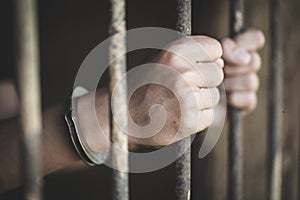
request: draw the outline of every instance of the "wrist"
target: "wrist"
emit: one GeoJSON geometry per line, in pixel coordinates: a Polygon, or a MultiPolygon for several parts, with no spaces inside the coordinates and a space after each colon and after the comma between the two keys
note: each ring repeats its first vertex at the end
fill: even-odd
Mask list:
{"type": "MultiPolygon", "coordinates": [[[[73,92],[71,101],[71,105],[65,115],[65,120],[67,123],[72,142],[75,149],[77,153],[86,164],[91,166],[95,165],[99,165],[103,163],[107,159],[109,151],[109,143],[110,145],[109,135],[105,130],[101,120],[100,122],[97,115],[98,111],[97,108],[99,107],[96,105],[98,102],[98,92],[82,93],[85,89],[77,87],[73,92]]],[[[105,109],[103,109],[101,113],[105,114],[105,109]]]]}
{"type": "Polygon", "coordinates": [[[96,92],[97,93],[93,92],[89,93],[83,96],[79,97],[75,105],[78,124],[78,131],[81,136],[89,149],[93,152],[101,152],[109,148],[110,141],[109,126],[109,106],[108,93],[106,89],[101,89],[96,92]]]}

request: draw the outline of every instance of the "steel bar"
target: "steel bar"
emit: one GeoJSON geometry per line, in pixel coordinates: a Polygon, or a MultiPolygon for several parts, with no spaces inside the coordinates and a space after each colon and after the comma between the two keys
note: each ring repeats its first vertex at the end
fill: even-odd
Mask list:
{"type": "MultiPolygon", "coordinates": [[[[176,161],[176,196],[178,200],[189,200],[191,193],[190,195],[191,181],[190,183],[191,175],[191,152],[190,148],[191,142],[191,138],[190,137],[183,139],[180,143],[183,147],[188,146],[190,146],[189,147],[185,153],[176,161]]],[[[178,13],[177,22],[177,30],[182,33],[186,35],[191,35],[191,0],[177,0],[177,9],[178,13]]]]}
{"type": "MultiPolygon", "coordinates": [[[[110,78],[110,94],[115,89],[114,93],[117,98],[111,98],[111,108],[117,110],[120,117],[122,121],[118,121],[118,125],[111,117],[112,130],[111,134],[113,145],[111,157],[113,165],[119,169],[123,170],[113,170],[113,199],[118,200],[129,200],[128,189],[128,173],[127,173],[129,165],[128,162],[128,154],[120,153],[119,149],[124,152],[128,152],[128,139],[126,133],[123,133],[119,127],[126,131],[128,126],[127,115],[127,85],[126,81],[122,81],[121,87],[115,87],[118,82],[126,71],[126,54],[119,58],[117,58],[118,56],[126,53],[126,39],[124,34],[118,34],[112,39],[109,51],[110,51],[110,59],[115,61],[109,66],[110,78]]],[[[111,0],[111,10],[112,14],[111,25],[111,35],[118,33],[125,33],[126,29],[125,14],[125,0],[111,0]]]]}
{"type": "Polygon", "coordinates": [[[267,186],[269,200],[277,200],[281,199],[282,170],[282,130],[283,126],[282,121],[283,91],[283,80],[282,57],[282,53],[281,30],[280,28],[281,24],[281,9],[280,0],[270,0],[270,41],[271,39],[270,48],[270,74],[269,85],[270,89],[269,104],[269,136],[268,140],[270,149],[269,148],[269,153],[268,188],[267,186]]]}
{"type": "Polygon", "coordinates": [[[41,185],[40,174],[40,159],[39,148],[40,142],[39,140],[42,129],[41,104],[40,95],[39,51],[36,2],[35,0],[15,0],[16,12],[17,46],[18,58],[17,63],[19,79],[19,83],[21,102],[21,116],[22,138],[22,144],[23,148],[21,154],[24,159],[23,166],[23,174],[25,185],[25,199],[30,200],[37,200],[41,199],[41,194],[40,189],[41,185]]]}
{"type": "MultiPolygon", "coordinates": [[[[243,119],[241,111],[230,106],[228,107],[229,125],[229,181],[229,185],[228,200],[243,200],[243,119]]],[[[238,34],[242,32],[244,28],[244,0],[230,0],[230,32],[231,38],[238,34]]]]}

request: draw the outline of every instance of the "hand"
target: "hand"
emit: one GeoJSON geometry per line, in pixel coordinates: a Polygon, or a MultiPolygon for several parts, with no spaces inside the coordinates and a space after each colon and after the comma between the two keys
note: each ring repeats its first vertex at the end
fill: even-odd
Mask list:
{"type": "Polygon", "coordinates": [[[242,110],[245,115],[256,108],[257,102],[257,91],[259,87],[259,79],[257,73],[261,67],[261,58],[257,51],[263,47],[265,43],[265,39],[264,35],[261,31],[254,29],[250,29],[232,39],[230,38],[226,38],[222,40],[223,54],[223,58],[225,62],[224,73],[225,71],[225,78],[224,83],[227,95],[227,100],[230,105],[234,107],[242,110]]]}
{"type": "Polygon", "coordinates": [[[187,38],[183,38],[168,45],[167,51],[162,51],[153,62],[168,66],[177,72],[177,76],[173,76],[163,72],[154,65],[151,70],[147,78],[153,79],[158,80],[164,80],[175,87],[168,88],[158,84],[151,84],[141,87],[132,95],[129,106],[131,115],[134,121],[139,125],[143,127],[152,125],[159,122],[161,115],[159,109],[155,110],[155,107],[151,112],[151,106],[159,104],[163,106],[167,114],[166,122],[161,130],[156,134],[147,138],[133,137],[129,140],[137,144],[156,146],[164,146],[182,139],[200,131],[208,127],[212,123],[213,115],[212,108],[219,102],[219,93],[217,87],[223,80],[223,67],[224,63],[221,58],[222,50],[220,43],[214,39],[204,36],[192,36],[187,38]],[[173,95],[177,92],[178,96],[173,95]]]}
{"type": "MultiPolygon", "coordinates": [[[[161,51],[155,58],[152,63],[157,63],[165,66],[164,69],[170,69],[176,72],[177,75],[165,73],[155,64],[149,67],[149,73],[143,78],[152,80],[155,79],[166,83],[171,87],[165,87],[158,84],[148,84],[138,88],[132,95],[129,102],[129,112],[132,119],[139,127],[155,126],[161,122],[161,110],[155,105],[160,104],[166,112],[165,122],[160,130],[148,129],[148,131],[138,131],[129,125],[128,137],[130,147],[137,145],[162,146],[167,145],[182,139],[200,131],[206,128],[212,123],[213,115],[212,108],[219,102],[219,93],[216,87],[223,81],[223,67],[224,63],[221,58],[222,52],[221,44],[217,40],[204,36],[192,36],[187,38],[183,38],[173,42],[166,47],[166,51],[161,51]],[[152,135],[148,137],[137,137],[141,132],[145,136],[152,135]]],[[[79,126],[81,134],[83,134],[88,145],[93,151],[98,152],[109,147],[109,113],[108,92],[104,88],[96,92],[96,112],[101,131],[94,118],[93,103],[94,93],[81,97],[78,102],[79,126]]]]}

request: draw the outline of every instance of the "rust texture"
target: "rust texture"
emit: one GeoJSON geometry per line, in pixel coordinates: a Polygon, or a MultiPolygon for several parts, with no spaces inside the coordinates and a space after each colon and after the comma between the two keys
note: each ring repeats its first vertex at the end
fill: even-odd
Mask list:
{"type": "MultiPolygon", "coordinates": [[[[229,185],[228,198],[230,200],[243,200],[243,158],[244,160],[243,151],[244,147],[243,140],[243,119],[241,111],[230,106],[228,107],[229,125],[229,175],[228,182],[229,180],[228,187],[229,185]]],[[[242,32],[244,28],[244,0],[230,0],[230,32],[231,38],[238,34],[242,32]]]]}
{"type": "Polygon", "coordinates": [[[24,169],[23,174],[25,185],[25,192],[24,190],[25,199],[30,200],[37,200],[41,199],[40,162],[40,152],[39,148],[40,142],[40,136],[42,129],[41,100],[40,95],[39,45],[38,40],[37,15],[36,2],[35,0],[15,0],[16,28],[17,35],[16,36],[17,51],[18,57],[17,63],[21,104],[21,119],[20,121],[22,129],[22,149],[21,154],[24,162],[22,169],[24,169]]]}
{"type": "Polygon", "coordinates": [[[270,93],[269,100],[269,129],[269,136],[268,140],[270,149],[269,147],[268,178],[267,194],[269,200],[281,200],[282,170],[282,131],[283,127],[282,122],[283,96],[283,72],[281,31],[281,10],[280,0],[270,0],[270,41],[271,39],[270,48],[270,68],[269,89],[270,93]]]}
{"type": "MultiPolygon", "coordinates": [[[[111,98],[111,108],[118,111],[118,114],[123,116],[119,118],[123,121],[118,121],[118,125],[111,117],[112,130],[111,135],[114,146],[111,150],[111,154],[112,164],[119,169],[122,169],[122,171],[118,170],[113,170],[113,189],[112,187],[113,195],[113,199],[118,200],[129,200],[128,189],[128,173],[127,173],[129,165],[128,162],[128,153],[120,153],[118,149],[124,152],[128,152],[128,141],[127,134],[123,132],[127,130],[128,123],[127,118],[127,85],[126,81],[121,82],[123,83],[118,83],[123,86],[114,88],[118,82],[126,71],[126,42],[125,34],[119,34],[112,39],[110,46],[110,60],[116,60],[109,66],[110,78],[110,94],[115,89],[114,93],[116,98],[111,98]],[[120,54],[125,54],[117,59],[116,59],[120,54]],[[122,127],[122,131],[119,127],[122,127]]],[[[117,33],[121,33],[126,31],[125,13],[125,0],[111,0],[111,10],[112,14],[111,25],[111,35],[117,33]]]]}
{"type": "MultiPolygon", "coordinates": [[[[183,146],[183,147],[187,145],[189,146],[188,150],[176,161],[176,196],[178,200],[189,200],[191,191],[190,192],[191,184],[190,180],[191,178],[191,152],[190,148],[191,142],[191,138],[189,137],[184,139],[179,144],[183,146]]],[[[191,0],[177,0],[177,9],[178,13],[177,22],[177,30],[182,33],[186,35],[191,35],[191,0]]]]}

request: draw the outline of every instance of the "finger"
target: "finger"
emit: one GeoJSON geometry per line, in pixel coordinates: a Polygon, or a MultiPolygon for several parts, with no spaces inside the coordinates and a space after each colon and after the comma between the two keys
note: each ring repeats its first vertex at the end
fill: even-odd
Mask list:
{"type": "Polygon", "coordinates": [[[182,138],[186,137],[190,135],[201,131],[205,129],[211,125],[214,117],[214,113],[213,109],[205,109],[201,111],[200,110],[197,116],[197,118],[195,118],[192,120],[188,120],[185,118],[183,118],[183,126],[180,132],[180,133],[179,137],[182,138]]]}
{"type": "Polygon", "coordinates": [[[236,47],[239,48],[244,49],[248,51],[254,51],[259,49],[263,47],[265,43],[265,38],[263,32],[259,30],[255,29],[251,29],[247,31],[236,36],[235,39],[236,43],[236,47]]]}
{"type": "Polygon", "coordinates": [[[250,63],[251,59],[251,55],[245,50],[241,48],[237,48],[235,41],[229,38],[226,38],[222,40],[223,53],[223,57],[224,61],[228,64],[240,66],[241,65],[246,65],[250,63]]]}
{"type": "Polygon", "coordinates": [[[232,106],[236,108],[241,109],[247,111],[253,110],[256,106],[257,104],[257,96],[255,92],[234,92],[227,95],[228,103],[232,106]]]}
{"type": "Polygon", "coordinates": [[[222,58],[221,57],[223,53],[222,47],[220,43],[220,42],[213,38],[206,36],[189,36],[196,41],[206,50],[207,54],[208,60],[204,60],[204,62],[207,61],[212,62],[210,61],[214,61],[220,58],[222,58]]]}
{"type": "Polygon", "coordinates": [[[260,70],[261,66],[261,58],[259,54],[255,52],[253,53],[251,53],[251,62],[246,66],[237,66],[228,64],[225,68],[224,66],[224,72],[226,76],[230,76],[237,75],[246,74],[252,72],[257,72],[260,70]]]}
{"type": "Polygon", "coordinates": [[[227,77],[224,82],[224,85],[227,92],[247,91],[257,91],[257,90],[259,86],[259,80],[256,74],[255,73],[251,73],[251,74],[242,75],[238,76],[227,77]]]}
{"type": "Polygon", "coordinates": [[[208,109],[212,108],[213,107],[218,104],[219,100],[220,100],[220,96],[219,92],[217,88],[202,88],[197,91],[199,92],[195,92],[196,100],[197,98],[198,108],[199,110],[208,109]]]}
{"type": "Polygon", "coordinates": [[[212,38],[205,36],[188,36],[190,37],[185,37],[175,41],[171,43],[170,44],[167,48],[167,50],[192,63],[201,62],[211,62],[215,61],[221,57],[222,55],[222,48],[220,43],[216,40],[212,38]]]}
{"type": "Polygon", "coordinates": [[[175,84],[175,89],[180,90],[184,89],[188,87],[194,87],[209,88],[218,86],[223,80],[224,76],[222,68],[220,68],[217,64],[213,63],[202,63],[197,65],[197,68],[194,68],[187,71],[180,76],[178,78],[175,84]]]}
{"type": "Polygon", "coordinates": [[[212,66],[218,66],[219,68],[223,68],[224,66],[224,61],[222,58],[218,58],[217,60],[210,62],[203,62],[197,61],[193,63],[191,63],[177,55],[172,54],[164,55],[164,56],[169,58],[165,59],[168,60],[166,64],[166,62],[160,64],[163,64],[171,66],[176,69],[179,73],[183,73],[195,68],[201,70],[201,67],[205,65],[212,66]]]}
{"type": "Polygon", "coordinates": [[[214,117],[214,113],[213,109],[206,109],[202,110],[202,111],[200,115],[199,124],[198,124],[196,132],[199,132],[207,128],[212,124],[214,117]]]}
{"type": "Polygon", "coordinates": [[[218,104],[219,100],[220,100],[220,96],[219,92],[217,88],[197,88],[193,87],[195,88],[185,90],[185,91],[181,93],[180,98],[184,99],[183,100],[183,108],[188,110],[199,110],[208,109],[213,107],[218,104]]]}

